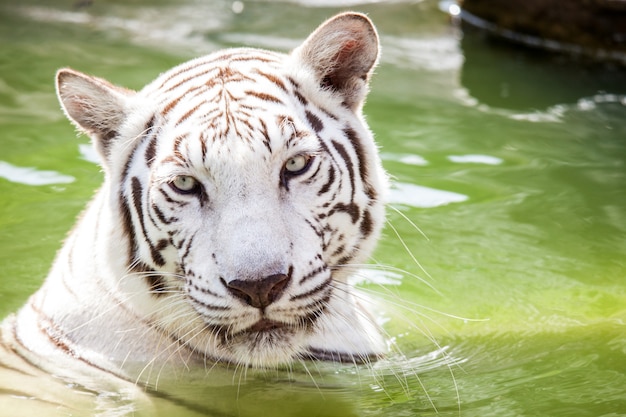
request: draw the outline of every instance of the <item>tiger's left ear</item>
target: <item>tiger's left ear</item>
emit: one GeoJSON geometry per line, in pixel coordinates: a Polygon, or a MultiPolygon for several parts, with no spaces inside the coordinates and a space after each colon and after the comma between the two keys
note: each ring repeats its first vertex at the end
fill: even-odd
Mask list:
{"type": "Polygon", "coordinates": [[[105,80],[87,75],[70,69],[62,69],[57,72],[56,79],[57,96],[68,119],[74,123],[78,129],[86,133],[91,137],[98,152],[104,157],[105,161],[109,160],[109,153],[113,139],[118,136],[119,129],[126,119],[128,98],[135,94],[133,91],[124,89],[113,85],[105,80]]]}
{"type": "Polygon", "coordinates": [[[367,84],[378,59],[379,49],[379,39],[374,25],[366,15],[358,13],[349,12],[338,15],[328,20],[318,27],[293,53],[300,61],[313,70],[321,87],[338,93],[348,107],[355,110],[360,106],[366,95],[368,90],[367,84]]]}

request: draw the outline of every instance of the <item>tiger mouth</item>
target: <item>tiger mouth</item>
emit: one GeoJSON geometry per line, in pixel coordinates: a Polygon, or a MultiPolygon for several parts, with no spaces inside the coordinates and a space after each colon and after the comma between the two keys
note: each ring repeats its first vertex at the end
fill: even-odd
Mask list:
{"type": "Polygon", "coordinates": [[[239,345],[242,346],[249,346],[251,352],[259,349],[263,350],[269,346],[274,347],[280,346],[291,341],[302,329],[298,329],[297,326],[287,323],[283,323],[264,318],[262,318],[250,326],[237,332],[229,334],[223,334],[223,343],[232,347],[239,345]]]}
{"type": "Polygon", "coordinates": [[[253,325],[244,330],[243,329],[243,333],[258,333],[269,332],[277,330],[282,329],[288,326],[286,324],[267,319],[263,318],[253,325]]]}
{"type": "Polygon", "coordinates": [[[306,333],[311,331],[314,327],[318,315],[301,318],[297,323],[287,323],[265,318],[260,318],[257,322],[246,328],[238,331],[229,333],[228,331],[222,332],[223,337],[233,340],[239,337],[247,338],[251,337],[255,338],[260,337],[276,337],[292,335],[302,332],[306,333]]]}
{"type": "Polygon", "coordinates": [[[298,318],[293,322],[286,322],[274,320],[266,317],[264,315],[255,322],[247,327],[234,330],[232,326],[219,324],[206,323],[206,329],[212,333],[217,339],[221,345],[228,346],[233,346],[241,343],[258,342],[261,340],[271,341],[277,341],[282,339],[287,340],[297,335],[305,335],[315,331],[318,320],[325,310],[325,306],[322,307],[304,316],[298,318]]]}
{"type": "Polygon", "coordinates": [[[241,340],[265,335],[270,336],[275,335],[273,336],[285,335],[296,332],[298,327],[288,323],[284,323],[265,318],[262,318],[253,324],[243,329],[237,331],[233,331],[225,326],[211,326],[212,331],[221,338],[223,343],[232,343],[237,340],[241,340]]]}

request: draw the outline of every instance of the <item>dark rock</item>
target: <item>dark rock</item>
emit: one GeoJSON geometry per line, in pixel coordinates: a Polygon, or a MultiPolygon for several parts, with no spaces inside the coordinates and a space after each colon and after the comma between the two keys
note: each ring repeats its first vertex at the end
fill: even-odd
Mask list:
{"type": "Polygon", "coordinates": [[[505,38],[530,45],[550,49],[567,51],[602,58],[626,62],[626,0],[525,0],[521,1],[501,0],[463,0],[462,5],[463,11],[461,16],[464,22],[479,26],[505,38]]]}

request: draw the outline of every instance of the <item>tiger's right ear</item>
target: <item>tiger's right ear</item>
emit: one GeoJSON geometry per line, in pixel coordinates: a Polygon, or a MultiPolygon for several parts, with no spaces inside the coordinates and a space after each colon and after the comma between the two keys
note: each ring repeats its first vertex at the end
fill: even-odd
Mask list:
{"type": "Polygon", "coordinates": [[[135,92],[113,85],[105,80],[87,75],[70,69],[62,69],[57,72],[56,79],[56,89],[59,100],[68,119],[76,125],[78,129],[86,133],[91,137],[98,152],[107,160],[113,139],[118,136],[118,132],[127,115],[127,106],[128,100],[135,92]]]}

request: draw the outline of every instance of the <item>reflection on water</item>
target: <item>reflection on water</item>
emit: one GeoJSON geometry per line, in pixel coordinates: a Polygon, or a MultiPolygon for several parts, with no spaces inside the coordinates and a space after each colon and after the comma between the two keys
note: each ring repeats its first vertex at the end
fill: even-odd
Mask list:
{"type": "Polygon", "coordinates": [[[75,178],[71,176],[61,174],[54,171],[38,170],[31,167],[18,167],[4,161],[0,161],[0,177],[12,182],[28,185],[38,186],[40,185],[63,184],[74,182],[75,178]]]}
{"type": "Polygon", "coordinates": [[[468,154],[470,155],[452,155],[448,156],[448,159],[453,162],[460,163],[471,163],[493,165],[499,165],[503,163],[503,159],[492,156],[486,155],[468,154]]]}
{"type": "Polygon", "coordinates": [[[465,195],[453,192],[435,189],[417,185],[397,182],[392,185],[389,195],[388,202],[391,204],[396,204],[410,206],[420,208],[431,208],[458,202],[466,201],[469,198],[465,195]]]}
{"type": "Polygon", "coordinates": [[[612,96],[619,96],[617,102],[622,101],[626,91],[626,73],[621,66],[610,64],[579,62],[565,56],[554,56],[546,52],[522,48],[512,48],[510,44],[487,37],[482,31],[466,27],[461,43],[464,59],[461,75],[461,82],[471,96],[480,103],[491,107],[520,110],[542,110],[559,105],[578,103],[580,99],[592,98],[603,93],[610,92],[612,96]],[[567,70],[571,65],[579,67],[574,71],[567,70]]]}
{"type": "Polygon", "coordinates": [[[420,155],[410,154],[402,154],[384,153],[380,154],[381,159],[386,160],[396,161],[405,164],[420,166],[428,165],[428,161],[420,155]]]}
{"type": "MultiPolygon", "coordinates": [[[[357,3],[380,26],[383,54],[366,108],[367,118],[382,148],[382,158],[393,179],[388,225],[372,265],[353,278],[369,297],[380,299],[380,321],[393,342],[394,354],[371,368],[308,363],[277,371],[213,368],[184,370],[169,376],[164,369],[157,393],[145,393],[152,406],[140,406],[136,415],[217,416],[534,416],[619,416],[626,410],[626,258],[626,77],[624,69],[591,65],[491,41],[478,32],[458,31],[432,1],[365,2],[357,3]]],[[[14,310],[38,287],[60,242],[102,178],[93,153],[83,137],[78,149],[74,130],[62,117],[54,96],[52,80],[55,69],[67,65],[138,88],[160,72],[191,56],[240,43],[288,50],[323,19],[339,10],[314,1],[244,1],[236,13],[232,1],[173,1],[95,2],[92,7],[73,9],[65,2],[27,0],[0,5],[0,124],[0,315],[14,310]]],[[[0,391],[0,404],[22,404],[9,415],[42,415],[33,401],[13,391],[0,391]]],[[[120,410],[127,406],[112,393],[99,393],[102,406],[112,400],[120,410]]],[[[52,385],[75,396],[88,395],[62,381],[52,385]]],[[[0,384],[13,386],[15,378],[0,375],[0,384]]]]}

